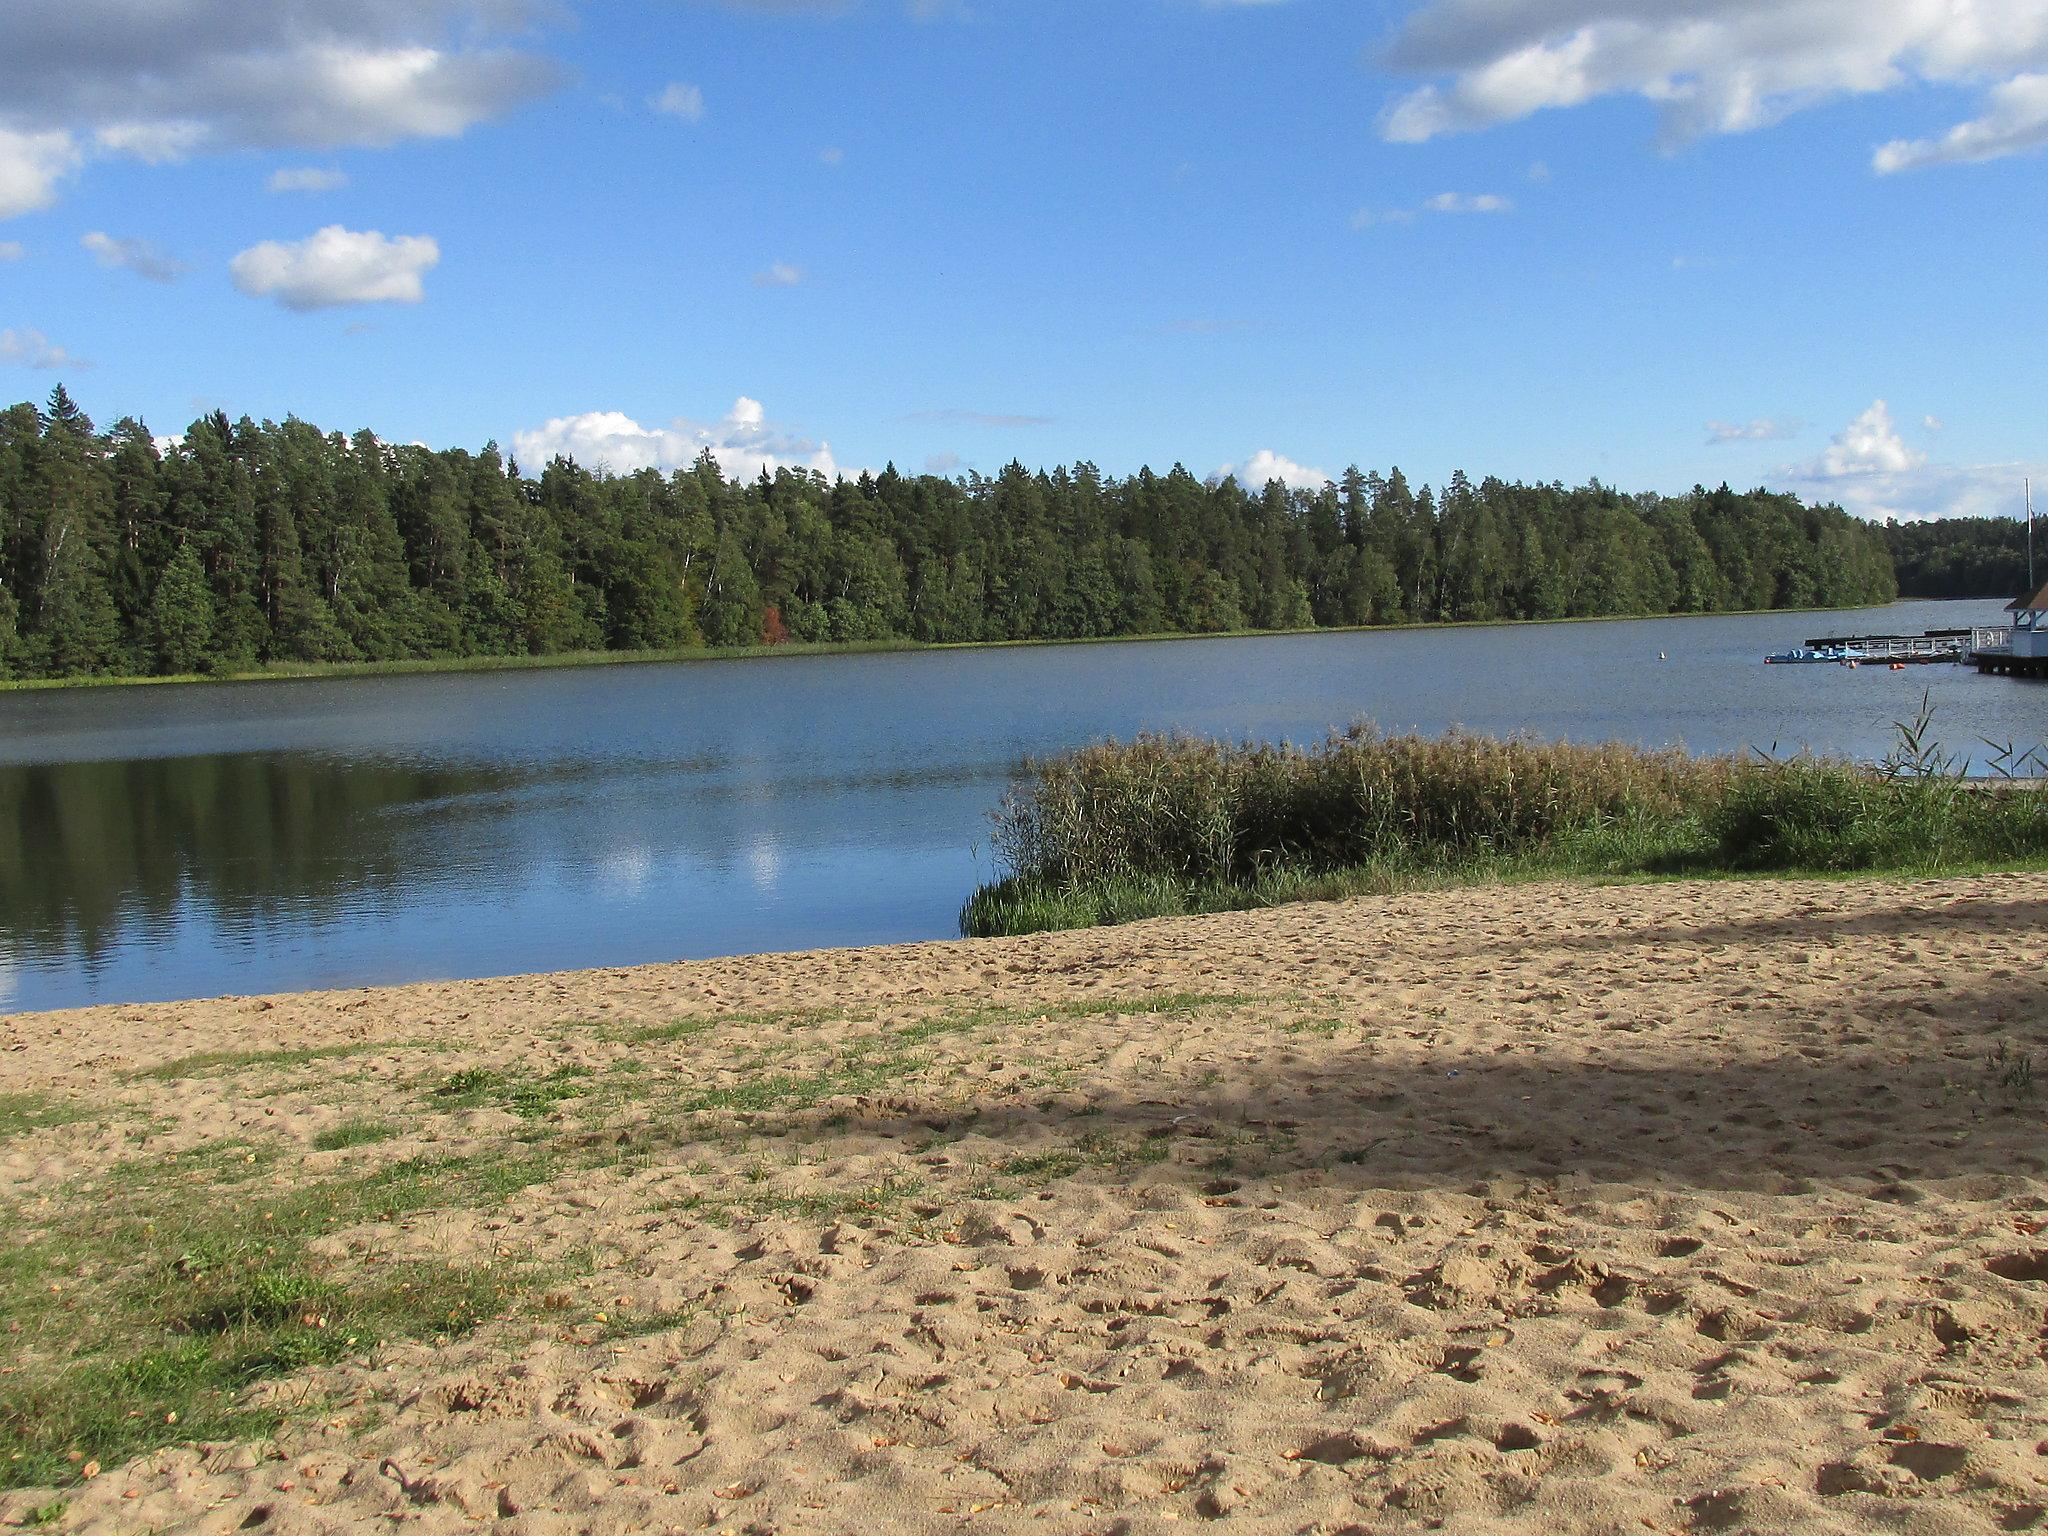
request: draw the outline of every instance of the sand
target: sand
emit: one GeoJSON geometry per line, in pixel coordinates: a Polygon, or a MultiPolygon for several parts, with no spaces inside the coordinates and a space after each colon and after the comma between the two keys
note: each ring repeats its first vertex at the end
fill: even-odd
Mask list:
{"type": "MultiPolygon", "coordinates": [[[[248,1137],[283,1143],[278,1177],[320,1177],[437,1147],[526,1146],[514,1133],[617,1153],[494,1203],[416,1213],[335,1236],[333,1264],[573,1255],[572,1279],[466,1338],[392,1345],[270,1388],[310,1402],[271,1443],[167,1448],[69,1491],[64,1530],[652,1532],[1163,1531],[1214,1522],[1240,1532],[1975,1532],[2048,1528],[2048,1147],[2042,1102],[1992,1063],[2001,1041],[2048,1064],[2047,875],[1895,883],[1720,883],[1454,891],[1055,935],[248,1000],[95,1009],[0,1020],[0,1093],[37,1088],[148,1115],[147,1133],[74,1123],[0,1141],[0,1195],[12,1209],[129,1157],[248,1137]],[[532,1079],[573,1065],[607,1088],[522,1118],[498,1106],[445,1109],[419,1082],[473,1064],[532,1079]],[[354,1046],[320,1061],[132,1075],[200,1052],[354,1046]],[[323,1154],[310,1139],[366,1108],[400,1123],[395,1140],[323,1154]]],[[[0,1518],[18,1520],[49,1493],[0,1495],[0,1518]]]]}

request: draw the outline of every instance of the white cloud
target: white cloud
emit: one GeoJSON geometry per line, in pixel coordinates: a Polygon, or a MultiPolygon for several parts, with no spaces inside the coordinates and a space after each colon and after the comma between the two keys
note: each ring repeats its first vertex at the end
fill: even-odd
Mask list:
{"type": "Polygon", "coordinates": [[[0,121],[0,218],[9,218],[45,207],[55,200],[58,182],[75,170],[81,157],[70,133],[52,130],[35,132],[15,131],[0,121]]]}
{"type": "Polygon", "coordinates": [[[286,308],[301,311],[365,303],[419,303],[424,297],[422,276],[439,262],[439,245],[430,235],[388,237],[377,231],[354,232],[333,224],[302,240],[294,242],[265,241],[238,254],[229,263],[235,286],[250,297],[271,297],[286,308]]]}
{"type": "Polygon", "coordinates": [[[541,0],[195,0],[66,0],[66,4],[9,6],[6,46],[0,49],[0,217],[48,204],[58,180],[91,156],[118,156],[158,163],[233,149],[389,144],[405,138],[455,136],[553,88],[561,73],[551,61],[496,41],[553,9],[541,0]]]}
{"type": "Polygon", "coordinates": [[[1613,95],[1635,95],[1658,107],[1667,144],[1760,128],[1829,98],[1889,92],[1919,82],[1972,86],[1991,80],[1990,111],[1939,140],[1895,143],[1878,152],[1879,170],[2008,154],[2048,143],[2048,108],[2033,70],[2048,66],[2048,8],[2038,0],[1426,0],[1403,27],[1386,55],[1390,67],[1430,80],[1393,103],[1381,127],[1387,140],[1410,143],[1521,119],[1547,108],[1568,108],[1613,95]]]}
{"type": "Polygon", "coordinates": [[[275,170],[266,182],[267,191],[274,193],[315,193],[339,189],[350,182],[347,173],[337,168],[309,167],[289,167],[275,170]]]}
{"type": "Polygon", "coordinates": [[[1512,203],[1507,198],[1493,194],[1465,195],[1445,191],[1428,198],[1423,205],[1427,211],[1442,213],[1495,213],[1511,211],[1512,203]]]}
{"type": "Polygon", "coordinates": [[[1225,464],[1216,471],[1218,479],[1233,476],[1244,486],[1258,490],[1276,478],[1292,489],[1319,490],[1331,479],[1325,471],[1304,466],[1270,449],[1262,449],[1240,465],[1225,464]]]}
{"type": "Polygon", "coordinates": [[[671,82],[660,92],[650,99],[649,104],[654,111],[694,124],[703,121],[706,109],[702,90],[697,86],[680,82],[671,82]]]}
{"type": "Polygon", "coordinates": [[[1463,194],[1447,191],[1430,196],[1416,209],[1387,209],[1359,208],[1349,221],[1355,231],[1382,225],[1412,223],[1419,213],[1448,214],[1501,214],[1513,211],[1512,200],[1497,194],[1463,194]]]}
{"type": "Polygon", "coordinates": [[[150,281],[161,283],[174,282],[186,269],[185,264],[162,254],[147,242],[137,239],[120,239],[95,230],[83,236],[80,245],[93,254],[99,265],[106,268],[127,270],[150,281]]]}
{"type": "Polygon", "coordinates": [[[100,126],[93,132],[93,142],[102,150],[155,165],[179,162],[188,157],[204,142],[208,131],[205,124],[191,119],[175,119],[167,121],[119,121],[100,126]]]}
{"type": "Polygon", "coordinates": [[[1818,462],[1818,473],[1830,477],[1880,473],[1899,473],[1925,465],[1927,455],[1908,446],[1900,437],[1886,402],[1880,398],[1836,436],[1818,462]]]}
{"type": "Polygon", "coordinates": [[[23,259],[26,254],[26,247],[19,241],[0,241],[0,261],[15,261],[23,259]]]}
{"type": "Polygon", "coordinates": [[[1884,401],[1879,400],[1834,438],[1827,450],[1815,459],[1783,467],[1778,474],[1782,485],[1816,502],[1833,502],[1866,519],[1910,521],[1936,517],[2014,515],[2021,509],[2021,480],[2048,478],[2048,465],[2017,462],[1975,465],[1930,462],[1928,455],[1903,441],[1884,401]]]}
{"type": "Polygon", "coordinates": [[[1989,94],[1989,111],[1980,118],[1956,126],[1940,138],[1911,141],[1897,139],[1874,152],[1873,167],[1884,174],[1933,165],[1981,162],[2048,146],[2048,73],[2021,75],[1994,88],[1989,94]]]}
{"type": "Polygon", "coordinates": [[[708,448],[729,476],[745,479],[786,467],[813,470],[831,479],[841,472],[828,444],[792,434],[768,422],[761,402],[742,396],[722,420],[707,424],[679,418],[665,427],[647,427],[620,411],[599,411],[552,419],[540,427],[513,433],[513,452],[524,466],[539,466],[560,455],[592,468],[604,466],[622,474],[649,468],[668,470],[686,467],[708,448]]]}
{"type": "Polygon", "coordinates": [[[28,328],[18,329],[0,329],[0,362],[15,363],[36,369],[88,368],[91,364],[54,344],[40,331],[28,328]]]}
{"type": "Polygon", "coordinates": [[[1709,445],[1718,445],[1736,442],[1781,440],[1795,435],[1800,429],[1801,424],[1794,421],[1781,421],[1770,419],[1759,419],[1746,423],[1731,423],[1723,421],[1711,421],[1707,423],[1709,445]]]}
{"type": "Polygon", "coordinates": [[[756,287],[791,287],[801,284],[805,275],[802,269],[789,263],[777,262],[766,269],[755,273],[751,280],[756,287]]]}

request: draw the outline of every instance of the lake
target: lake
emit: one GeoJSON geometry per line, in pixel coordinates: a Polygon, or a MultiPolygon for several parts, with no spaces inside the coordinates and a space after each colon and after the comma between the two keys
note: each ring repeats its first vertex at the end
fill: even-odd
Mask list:
{"type": "Polygon", "coordinates": [[[1022,758],[1143,730],[1310,741],[1360,718],[1394,731],[1450,727],[1721,750],[1777,745],[1876,757],[1931,688],[1940,738],[1954,750],[2048,737],[2048,688],[1953,667],[1763,667],[1760,656],[1819,634],[2003,623],[1999,603],[1911,603],[1847,614],[1677,618],[1463,629],[712,661],[536,671],[11,693],[0,708],[0,1011],[615,965],[689,957],[954,937],[961,902],[991,872],[986,821],[1022,758]]]}

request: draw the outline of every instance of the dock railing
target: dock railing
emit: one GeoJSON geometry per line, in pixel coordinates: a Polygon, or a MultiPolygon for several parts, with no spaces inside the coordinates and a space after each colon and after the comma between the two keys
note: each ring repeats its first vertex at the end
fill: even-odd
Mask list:
{"type": "Polygon", "coordinates": [[[1968,656],[1983,655],[2010,654],[2012,647],[2011,630],[2007,628],[1979,626],[1972,629],[1967,651],[1968,656]]]}

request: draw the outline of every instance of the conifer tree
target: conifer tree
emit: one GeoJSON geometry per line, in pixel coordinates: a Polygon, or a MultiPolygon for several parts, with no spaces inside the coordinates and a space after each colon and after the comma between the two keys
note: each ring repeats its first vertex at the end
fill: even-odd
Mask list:
{"type": "Polygon", "coordinates": [[[158,670],[169,675],[204,671],[213,655],[214,615],[212,592],[195,546],[190,542],[180,545],[161,575],[150,603],[150,633],[158,670]]]}

